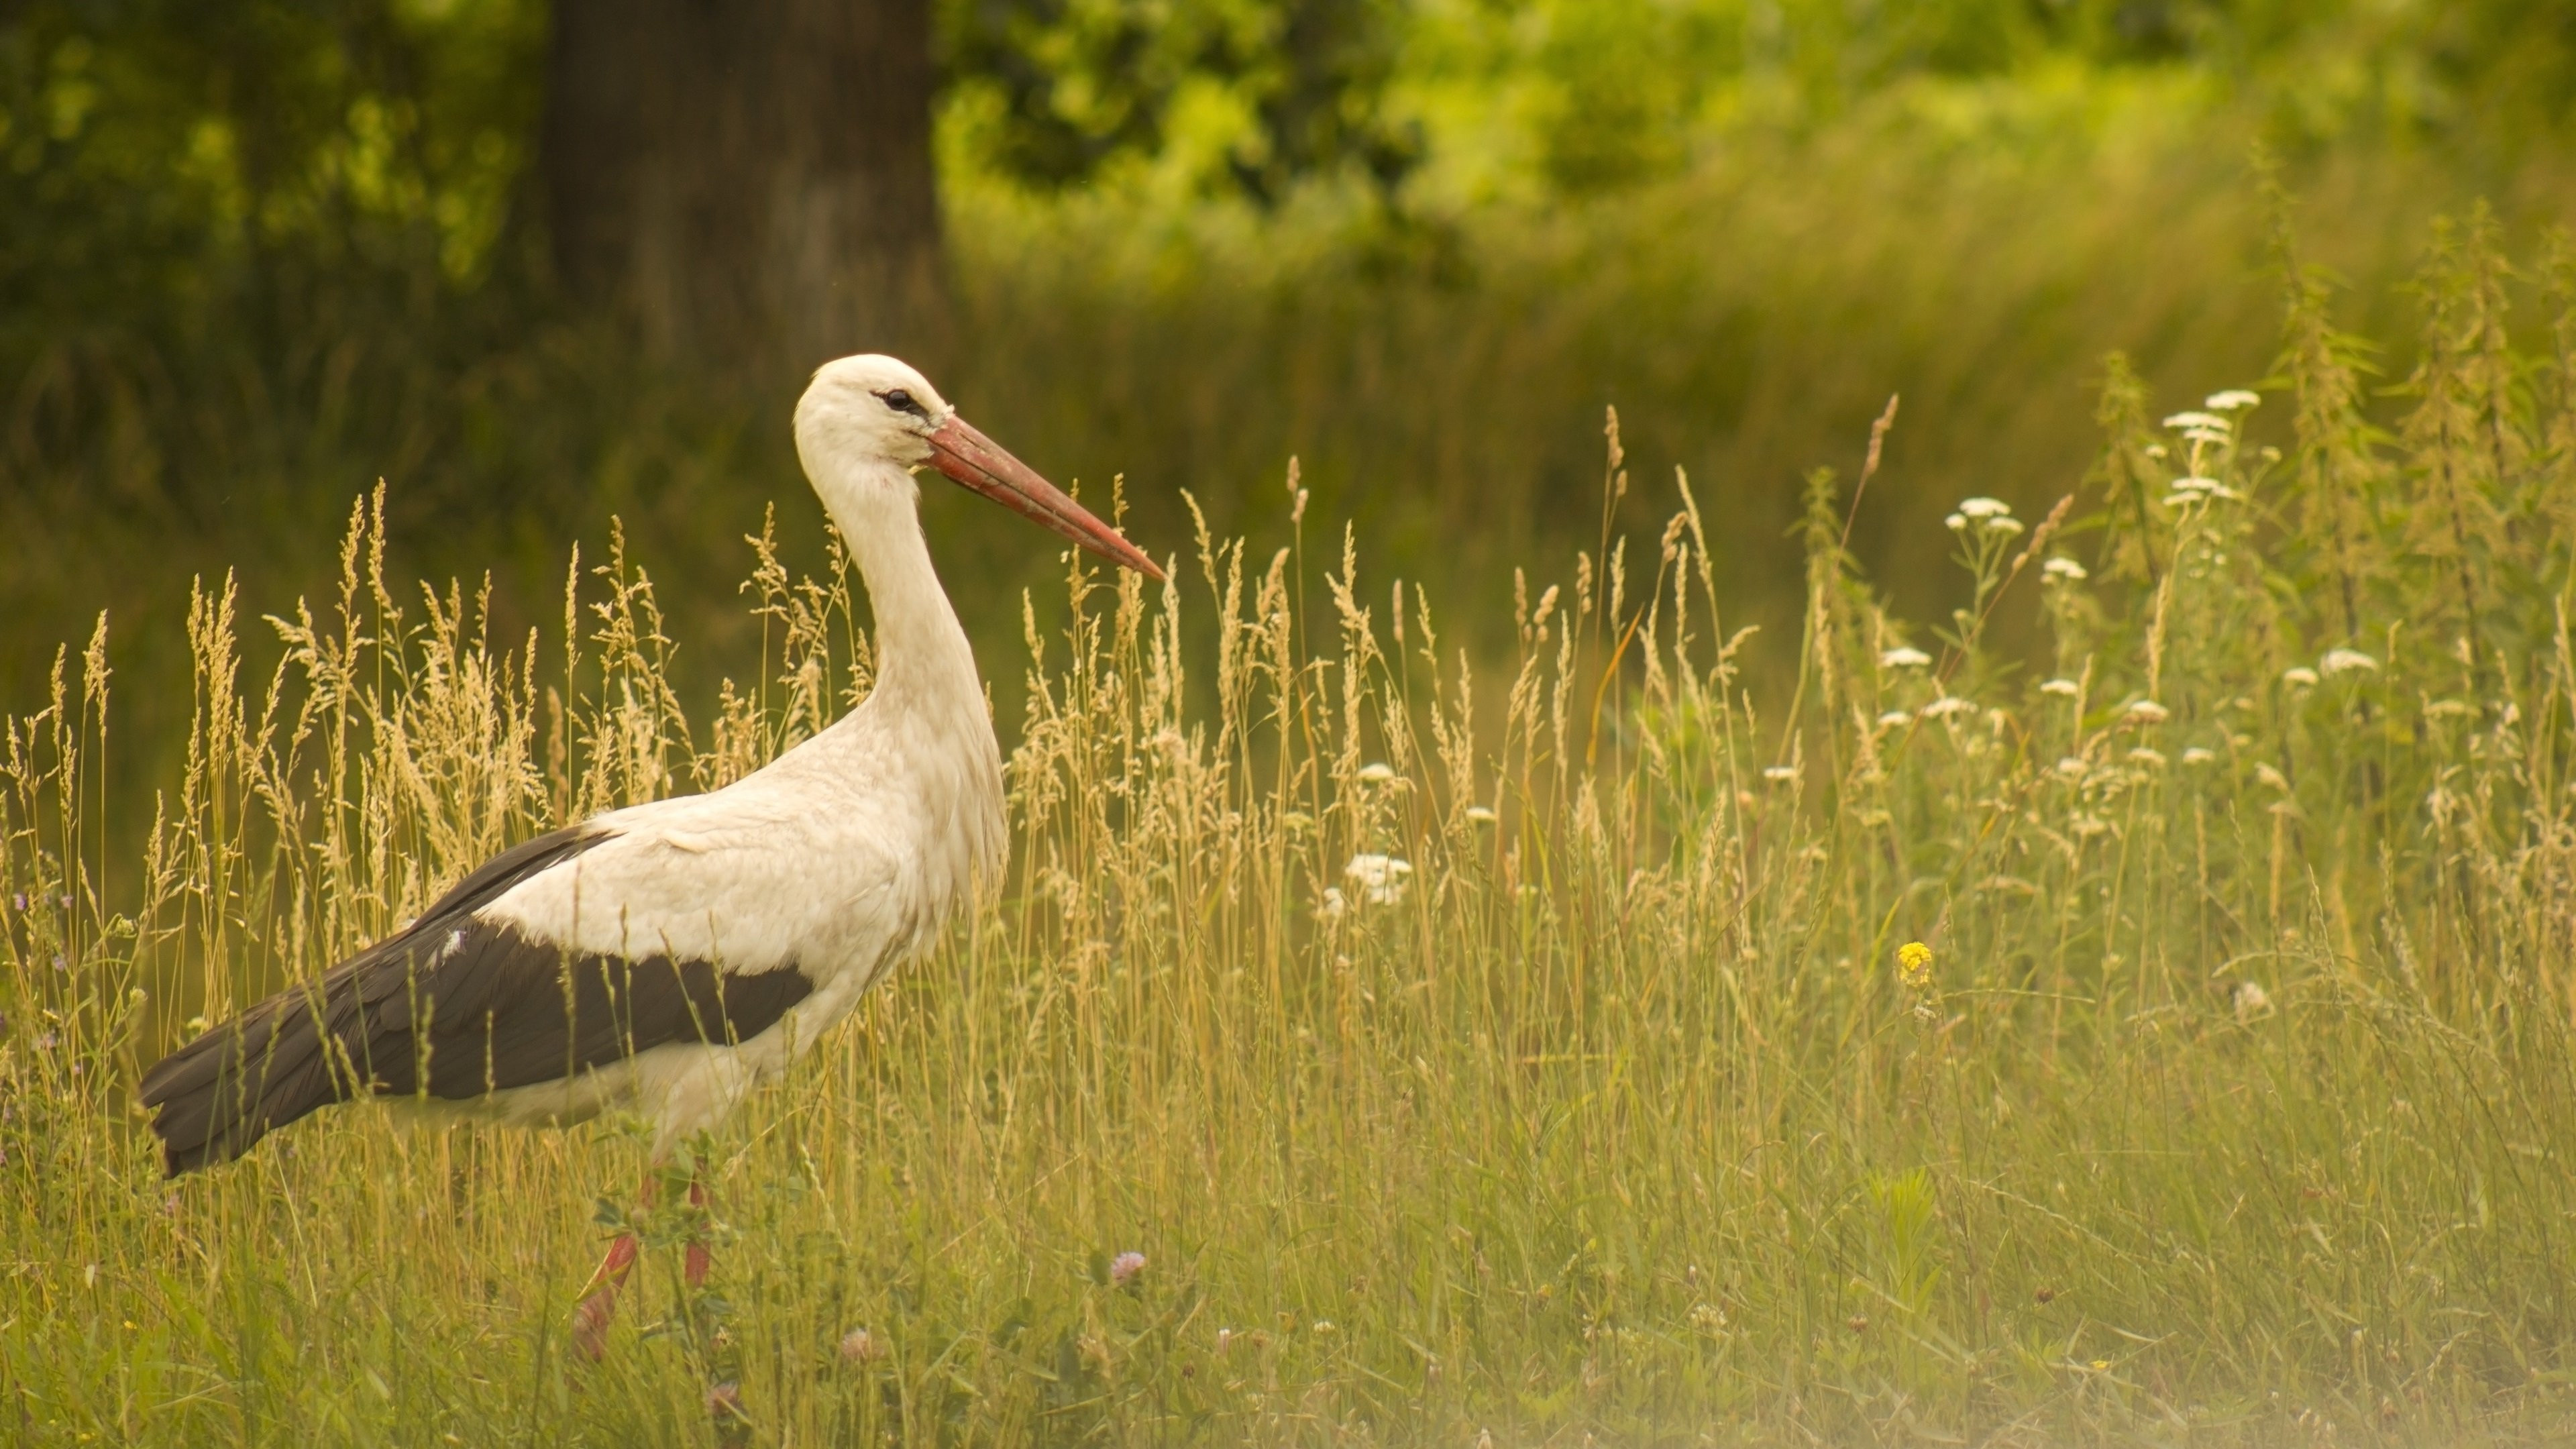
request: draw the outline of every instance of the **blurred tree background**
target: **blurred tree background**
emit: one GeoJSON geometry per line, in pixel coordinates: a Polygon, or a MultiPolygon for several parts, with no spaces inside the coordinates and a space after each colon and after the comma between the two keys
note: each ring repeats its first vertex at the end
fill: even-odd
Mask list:
{"type": "MultiPolygon", "coordinates": [[[[110,608],[128,733],[166,741],[184,718],[181,612],[190,576],[238,566],[254,612],[323,592],[350,500],[386,479],[401,570],[492,578],[502,626],[558,610],[565,548],[620,515],[702,670],[738,652],[743,544],[773,499],[798,562],[820,560],[819,515],[796,472],[785,420],[803,373],[830,354],[898,350],[1039,468],[1100,493],[1123,471],[1136,535],[1158,553],[1188,550],[1187,488],[1218,528],[1285,542],[1287,459],[1301,458],[1310,545],[1355,519],[1373,578],[1421,577],[1453,613],[1505,618],[1512,564],[1557,568],[1598,536],[1604,405],[1621,409],[1636,521],[1662,515],[1676,464],[1717,510],[1739,618],[1794,622],[1794,552],[1778,546],[1808,468],[1853,469],[1889,393],[1905,401],[1854,547],[1920,613],[1947,543],[1937,517],[1972,491],[2044,508],[2091,466],[2102,355],[2124,349],[2164,404],[2265,377],[2277,352],[2281,291],[2256,148],[2294,195],[2301,247],[2345,277],[2339,320],[2380,337],[2412,332],[2411,273],[2438,214],[2490,199],[2515,251],[2575,216],[2576,5],[2551,0],[981,0],[0,0],[0,699],[32,705],[55,646],[110,608]]],[[[1049,544],[938,489],[925,506],[952,590],[1000,670],[1025,583],[1053,569],[1049,544]]]]}

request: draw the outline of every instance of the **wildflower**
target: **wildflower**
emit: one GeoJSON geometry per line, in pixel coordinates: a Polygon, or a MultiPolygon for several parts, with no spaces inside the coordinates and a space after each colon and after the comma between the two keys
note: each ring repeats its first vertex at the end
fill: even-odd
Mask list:
{"type": "Polygon", "coordinates": [[[2223,434],[2230,426],[2229,419],[2218,414],[2202,411],[2184,411],[2163,418],[2162,427],[2179,430],[2220,430],[2223,434]]]}
{"type": "Polygon", "coordinates": [[[2077,681],[2060,677],[2044,681],[2039,687],[2042,693],[2062,697],[2074,697],[2080,693],[2080,686],[2077,681]]]}
{"type": "Polygon", "coordinates": [[[2232,993],[2231,999],[2234,1013],[2239,1022],[2248,1022],[2269,1013],[2271,1005],[2268,994],[2259,984],[2249,980],[2239,982],[2232,993]]]}
{"type": "Polygon", "coordinates": [[[1477,805],[1468,807],[1464,814],[1468,821],[1476,823],[1495,823],[1498,819],[1498,813],[1489,807],[1477,805]]]}
{"type": "Polygon", "coordinates": [[[184,1029],[192,1036],[201,1035],[209,1029],[211,1024],[208,1018],[202,1014],[190,1018],[185,1024],[184,1029]]]}
{"type": "Polygon", "coordinates": [[[1921,941],[1910,941],[1897,950],[1898,973],[1901,983],[1910,990],[1921,991],[1928,989],[1931,983],[1934,954],[1931,948],[1921,941]]]}
{"type": "Polygon", "coordinates": [[[2195,746],[2184,749],[2180,758],[2185,765],[2195,765],[2209,763],[2215,759],[2214,752],[2204,747],[2195,746]]]}
{"type": "Polygon", "coordinates": [[[1908,712],[1900,709],[1883,713],[1878,718],[1877,723],[1884,728],[1895,728],[1911,723],[1914,717],[1908,712]]]}
{"type": "Polygon", "coordinates": [[[2166,763],[2166,756],[2151,748],[2142,746],[2129,751],[2128,758],[2133,762],[2161,769],[2166,763]]]}
{"type": "Polygon", "coordinates": [[[2287,791],[2290,787],[2289,782],[2281,772],[2270,764],[2258,763],[2255,770],[2257,781],[2276,790],[2287,791]]]}
{"type": "Polygon", "coordinates": [[[1925,705],[1920,712],[1924,717],[1937,718],[1974,711],[1975,706],[1967,699],[1954,696],[1944,696],[1925,705]]]}
{"type": "Polygon", "coordinates": [[[1110,1266],[1110,1276],[1112,1287],[1127,1288],[1137,1281],[1145,1269],[1147,1261],[1143,1254],[1131,1250],[1117,1254],[1110,1266]]]}
{"type": "Polygon", "coordinates": [[[1363,782],[1374,783],[1385,783],[1396,779],[1396,773],[1391,766],[1381,762],[1373,762],[1364,766],[1359,770],[1357,778],[1363,782]]]}
{"type": "Polygon", "coordinates": [[[1948,515],[1944,520],[1945,527],[1954,532],[1959,532],[1965,529],[1968,520],[1961,514],[1955,512],[1948,515]]]}
{"type": "Polygon", "coordinates": [[[2285,683],[2299,687],[2312,687],[2319,682],[2319,675],[2315,670],[2304,666],[2294,666],[2283,671],[2282,678],[2285,683]]]}
{"type": "Polygon", "coordinates": [[[887,1346],[864,1326],[853,1329],[841,1339],[838,1348],[839,1355],[844,1363],[854,1365],[881,1360],[887,1356],[887,1346]]]}
{"type": "Polygon", "coordinates": [[[1237,1335],[1231,1328],[1221,1327],[1216,1334],[1215,1343],[1215,1352],[1221,1356],[1227,1353],[1237,1335]]]}
{"type": "Polygon", "coordinates": [[[2046,580],[2053,581],[2080,582],[2089,576],[2088,571],[2075,559],[2062,556],[2054,556],[2045,561],[2041,567],[2046,580]]]}
{"type": "Polygon", "coordinates": [[[1799,773],[1795,766],[1783,764],[1767,767],[1762,771],[1764,779],[1776,783],[1784,783],[1794,781],[1799,773]]]}
{"type": "Polygon", "coordinates": [[[2096,1371],[2107,1371],[2110,1367],[2109,1361],[2102,1359],[2091,1360],[2091,1367],[2096,1371]]]}
{"type": "Polygon", "coordinates": [[[1979,496],[1967,499],[1958,505],[1958,512],[1968,518],[1980,521],[2008,517],[2012,511],[2008,504],[1990,497],[1979,496]]]}
{"type": "Polygon", "coordinates": [[[2082,758],[2075,756],[2064,756],[2057,761],[2054,768],[2057,772],[2070,778],[2080,777],[2086,772],[2087,764],[2082,758]]]}
{"type": "Polygon", "coordinates": [[[1923,651],[1907,646],[1898,646],[1882,651],[1879,663],[1886,668],[1920,668],[1928,666],[1932,662],[1930,656],[1923,651]]]}
{"type": "Polygon", "coordinates": [[[1715,1335],[1722,1333],[1727,1328],[1727,1318],[1723,1311],[1715,1305],[1703,1302],[1692,1305],[1688,1317],[1691,1328],[1704,1334],[1715,1335]]]}
{"type": "Polygon", "coordinates": [[[1330,1335],[1337,1331],[1336,1326],[1332,1321],[1324,1319],[1318,1319],[1312,1325],[1311,1331],[1317,1335],[1330,1335]]]}
{"type": "Polygon", "coordinates": [[[29,903],[27,895],[22,892],[12,894],[11,900],[13,909],[22,914],[28,911],[29,903]]]}
{"type": "Polygon", "coordinates": [[[1989,521],[1986,526],[1990,532],[2006,536],[2014,536],[2023,532],[2023,526],[2018,520],[2008,517],[1999,517],[1989,521]]]}
{"type": "MultiPolygon", "coordinates": [[[[2194,502],[2203,502],[2211,500],[2241,500],[2244,495],[2215,480],[2201,477],[2174,480],[2174,491],[2168,494],[2163,501],[2168,507],[2182,507],[2194,502]]],[[[2226,557],[2222,554],[2217,561],[2224,563],[2226,557]]]]}
{"type": "Polygon", "coordinates": [[[1321,903],[1318,908],[1318,915],[1326,919],[1337,919],[1346,913],[1347,901],[1342,891],[1336,887],[1328,887],[1324,890],[1321,903]]]}
{"type": "Polygon", "coordinates": [[[1414,871],[1409,862],[1385,854],[1361,853],[1351,857],[1345,868],[1344,877],[1360,889],[1365,904],[1392,905],[1402,901],[1406,886],[1406,878],[1414,871]]]}
{"type": "Polygon", "coordinates": [[[2142,451],[2147,457],[2160,460],[2166,458],[2169,454],[2168,449],[2161,443],[2147,445],[2142,451]]]}
{"type": "Polygon", "coordinates": [[[2329,676],[2354,671],[2375,671],[2379,666],[2378,660],[2367,654],[2350,648],[2338,648],[2328,652],[2319,660],[2318,669],[2324,675],[2329,676]]]}
{"type": "Polygon", "coordinates": [[[2205,399],[2204,406],[2214,412],[2230,412],[2257,407],[2261,401],[2259,394],[2245,389],[2228,389],[2211,395],[2205,399]]]}
{"type": "Polygon", "coordinates": [[[711,1417],[721,1420],[739,1419],[743,1417],[740,1389],[738,1383],[727,1381],[710,1386],[705,1397],[706,1407],[711,1417]]]}
{"type": "Polygon", "coordinates": [[[2159,702],[2149,699],[2141,699],[2131,703],[2123,710],[2124,717],[2132,722],[2150,725],[2160,723],[2169,718],[2171,712],[2159,702]]]}

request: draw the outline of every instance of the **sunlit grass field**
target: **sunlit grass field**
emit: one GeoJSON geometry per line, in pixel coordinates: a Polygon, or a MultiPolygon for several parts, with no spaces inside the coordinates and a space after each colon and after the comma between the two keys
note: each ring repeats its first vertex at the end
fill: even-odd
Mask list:
{"type": "Polygon", "coordinates": [[[543,1137],[404,1130],[378,1108],[342,1108],[277,1135],[238,1165],[165,1184],[130,1096],[137,1071],[204,1017],[311,974],[406,917],[486,853],[567,819],[736,777],[848,707],[869,684],[863,601],[839,572],[807,580],[748,547],[756,637],[714,699],[675,690],[646,561],[595,545],[568,569],[560,626],[493,638],[476,591],[388,578],[380,512],[354,516],[337,593],[278,620],[239,618],[231,583],[208,583],[190,615],[195,727],[148,834],[111,834],[98,806],[119,766],[114,634],[66,656],[50,703],[9,721],[0,768],[0,1432],[21,1444],[599,1444],[2536,1443],[2575,1432],[2576,645],[2568,629],[2576,476],[2576,329],[2563,257],[2511,267],[2477,220],[2448,232],[2425,276],[2425,332],[2401,427],[2382,431],[2324,285],[2295,262],[2279,377],[2159,403],[2115,362],[2099,395],[2100,463],[2055,512],[1968,497],[1911,545],[1956,561],[1945,618],[1896,618],[1846,549],[1874,477],[1811,480],[1795,676],[1754,686],[1710,560],[1729,521],[1611,434],[1602,529],[1517,577],[1506,659],[1472,663],[1439,599],[1371,570],[1365,546],[1292,497],[1278,553],[1199,533],[1164,588],[1076,571],[1017,659],[985,653],[996,711],[1011,721],[1015,869],[999,900],[702,1148],[715,1185],[716,1272],[703,1295],[681,1289],[678,1211],[639,1207],[640,1138],[612,1124],[543,1137]],[[645,1289],[597,1366],[568,1353],[566,1315],[618,1218],[646,1227],[645,1289]],[[2002,618],[2037,618],[2035,654],[1995,644],[2002,618]]]}

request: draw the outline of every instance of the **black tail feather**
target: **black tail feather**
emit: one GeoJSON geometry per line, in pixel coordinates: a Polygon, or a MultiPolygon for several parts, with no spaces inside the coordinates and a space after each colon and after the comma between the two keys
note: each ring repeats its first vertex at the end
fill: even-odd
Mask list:
{"type": "Polygon", "coordinates": [[[332,1012],[327,981],[322,992],[290,991],[267,1000],[191,1042],[152,1068],[143,1079],[139,1095],[145,1106],[156,1109],[152,1128],[162,1140],[165,1171],[171,1176],[239,1157],[268,1132],[352,1095],[346,1071],[335,1070],[329,1046],[338,1034],[327,1029],[332,1012]]]}

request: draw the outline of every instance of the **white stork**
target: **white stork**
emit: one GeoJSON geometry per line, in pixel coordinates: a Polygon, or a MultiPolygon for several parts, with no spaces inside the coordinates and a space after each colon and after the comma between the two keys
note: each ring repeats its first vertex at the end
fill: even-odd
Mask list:
{"type": "MultiPolygon", "coordinates": [[[[609,1108],[637,1111],[658,1125],[653,1158],[717,1120],[839,1022],[873,982],[930,947],[947,921],[999,876],[1007,843],[999,751],[968,641],[936,577],[918,520],[914,470],[926,465],[1117,563],[1160,580],[1156,564],[1100,520],[964,421],[911,366],[872,354],[822,366],[796,408],[795,436],[804,469],[849,546],[873,605],[879,672],[872,694],[852,713],[754,773],[717,791],[619,809],[518,845],[480,866],[411,923],[308,984],[270,997],[180,1048],[146,1073],[139,1088],[172,1175],[239,1157],[268,1131],[362,1092],[520,1126],[576,1122],[609,1108]]],[[[595,1357],[637,1244],[623,1234],[612,1245],[575,1320],[579,1345],[595,1357]]],[[[701,1282],[707,1255],[693,1243],[687,1273],[701,1282]]]]}

